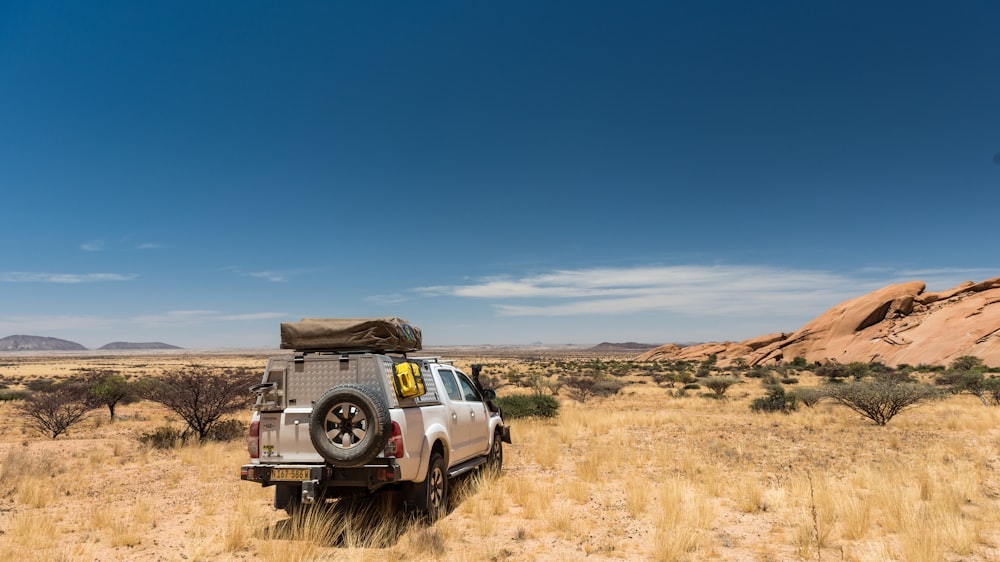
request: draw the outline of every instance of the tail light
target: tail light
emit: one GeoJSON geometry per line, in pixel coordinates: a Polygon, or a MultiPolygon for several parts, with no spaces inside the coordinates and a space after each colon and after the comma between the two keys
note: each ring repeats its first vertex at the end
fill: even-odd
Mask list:
{"type": "Polygon", "coordinates": [[[247,440],[247,447],[250,457],[255,459],[259,457],[260,448],[259,447],[259,421],[253,421],[250,425],[247,440]]]}
{"type": "Polygon", "coordinates": [[[392,431],[384,450],[384,456],[387,458],[402,458],[404,455],[404,445],[400,427],[398,423],[394,421],[391,423],[392,431]]]}

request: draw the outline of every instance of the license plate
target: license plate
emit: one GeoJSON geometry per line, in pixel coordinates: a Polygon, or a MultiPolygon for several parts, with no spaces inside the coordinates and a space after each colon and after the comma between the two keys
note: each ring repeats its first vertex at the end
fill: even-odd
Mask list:
{"type": "Polygon", "coordinates": [[[273,468],[271,472],[270,480],[287,481],[301,481],[310,479],[310,469],[306,468],[273,468]]]}

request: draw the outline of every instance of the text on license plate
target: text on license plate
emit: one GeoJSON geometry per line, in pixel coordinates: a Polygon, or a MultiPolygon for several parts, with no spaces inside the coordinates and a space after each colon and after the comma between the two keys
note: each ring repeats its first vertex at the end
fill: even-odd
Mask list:
{"type": "Polygon", "coordinates": [[[270,480],[293,480],[295,481],[310,480],[310,469],[306,468],[273,468],[271,472],[270,480]]]}

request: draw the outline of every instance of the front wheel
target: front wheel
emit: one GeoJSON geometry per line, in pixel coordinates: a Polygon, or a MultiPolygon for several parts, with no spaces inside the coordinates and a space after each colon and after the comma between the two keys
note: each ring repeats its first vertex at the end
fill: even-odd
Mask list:
{"type": "Polygon", "coordinates": [[[503,461],[503,453],[501,432],[499,429],[494,433],[492,444],[484,467],[487,473],[492,476],[499,476],[501,472],[503,461]]]}

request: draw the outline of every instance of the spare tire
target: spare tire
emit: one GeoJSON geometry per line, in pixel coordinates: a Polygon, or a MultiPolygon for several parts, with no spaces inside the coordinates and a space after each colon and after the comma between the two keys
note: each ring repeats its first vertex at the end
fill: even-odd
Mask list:
{"type": "Polygon", "coordinates": [[[330,463],[342,467],[360,467],[371,461],[384,449],[391,431],[391,421],[388,408],[383,398],[370,388],[353,384],[346,384],[329,389],[315,404],[310,419],[310,438],[317,452],[330,463]]]}

